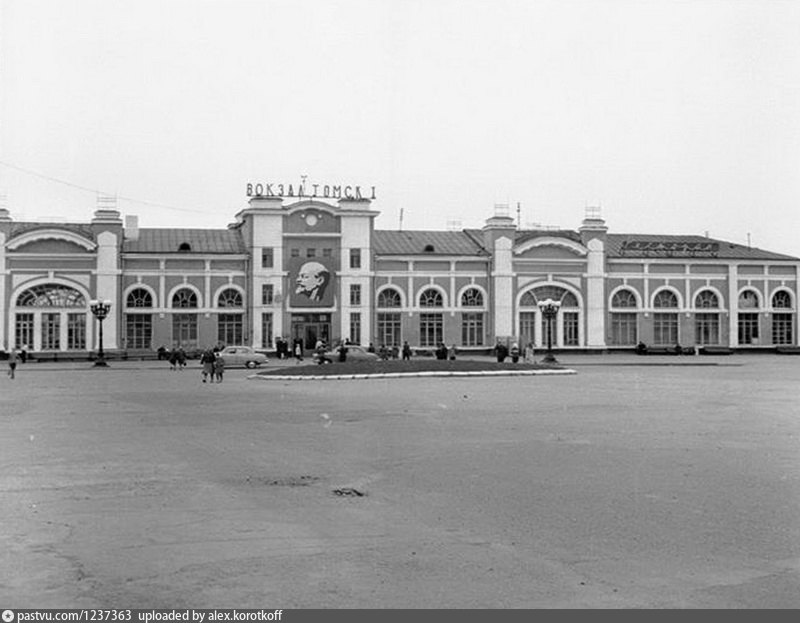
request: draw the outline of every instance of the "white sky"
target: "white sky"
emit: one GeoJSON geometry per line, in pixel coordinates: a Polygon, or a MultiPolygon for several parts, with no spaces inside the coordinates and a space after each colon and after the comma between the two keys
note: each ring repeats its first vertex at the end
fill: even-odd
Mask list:
{"type": "Polygon", "coordinates": [[[461,0],[209,1],[193,0],[0,0],[0,162],[0,187],[13,218],[89,220],[96,206],[96,194],[23,173],[19,167],[81,186],[176,209],[119,199],[122,214],[139,214],[141,227],[225,227],[246,204],[245,185],[250,181],[297,183],[306,174],[310,182],[377,186],[378,229],[395,229],[404,207],[404,229],[444,229],[448,220],[459,220],[464,227],[481,227],[496,203],[521,204],[521,222],[578,228],[587,205],[599,205],[612,233],[695,233],[745,243],[750,232],[752,245],[800,257],[800,1],[461,0]]]}

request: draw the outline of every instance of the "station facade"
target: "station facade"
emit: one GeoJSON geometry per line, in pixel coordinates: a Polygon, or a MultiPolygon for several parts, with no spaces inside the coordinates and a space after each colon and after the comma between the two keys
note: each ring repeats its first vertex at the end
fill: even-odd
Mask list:
{"type": "Polygon", "coordinates": [[[354,343],[392,346],[408,341],[413,348],[426,349],[443,342],[463,350],[488,351],[498,340],[545,346],[548,335],[558,349],[593,350],[631,349],[640,341],[650,346],[684,346],[759,349],[798,345],[797,299],[800,288],[800,259],[704,236],[612,234],[598,213],[589,211],[578,229],[520,229],[509,215],[493,214],[482,228],[456,231],[376,230],[371,199],[347,197],[338,200],[255,196],[225,229],[143,228],[113,208],[98,208],[90,221],[82,223],[17,222],[0,209],[0,348],[25,347],[31,352],[81,354],[98,348],[98,321],[89,310],[91,299],[110,300],[112,308],[102,327],[106,351],[147,352],[179,345],[188,350],[223,344],[272,349],[278,336],[301,339],[310,350],[319,338],[329,343],[346,338],[354,343]],[[546,323],[537,303],[549,299],[561,303],[554,324],[546,323]]]}

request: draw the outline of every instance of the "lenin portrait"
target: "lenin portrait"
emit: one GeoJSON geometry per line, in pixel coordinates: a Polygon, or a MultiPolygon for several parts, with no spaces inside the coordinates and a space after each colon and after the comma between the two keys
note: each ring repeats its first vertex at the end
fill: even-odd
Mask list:
{"type": "Polygon", "coordinates": [[[294,290],[293,305],[297,306],[312,305],[332,305],[331,296],[328,291],[331,278],[331,271],[319,261],[307,261],[299,267],[294,283],[294,290]]]}

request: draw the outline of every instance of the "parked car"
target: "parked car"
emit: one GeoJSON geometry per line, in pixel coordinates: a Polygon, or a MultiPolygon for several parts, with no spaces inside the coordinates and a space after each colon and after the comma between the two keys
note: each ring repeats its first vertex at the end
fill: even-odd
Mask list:
{"type": "Polygon", "coordinates": [[[223,349],[219,353],[224,360],[226,367],[240,366],[244,366],[248,368],[254,368],[267,362],[267,357],[264,353],[256,352],[252,347],[242,346],[230,346],[223,349]]]}
{"type": "MultiPolygon", "coordinates": [[[[375,353],[369,352],[366,347],[358,345],[346,345],[347,351],[346,357],[347,361],[377,361],[381,358],[375,353]]],[[[318,363],[324,363],[339,362],[339,356],[338,347],[333,349],[325,351],[322,362],[316,352],[313,356],[314,361],[318,363]]]]}

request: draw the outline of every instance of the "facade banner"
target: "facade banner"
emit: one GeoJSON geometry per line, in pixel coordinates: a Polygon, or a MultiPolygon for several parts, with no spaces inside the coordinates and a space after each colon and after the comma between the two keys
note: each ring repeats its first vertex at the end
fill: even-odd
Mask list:
{"type": "Polygon", "coordinates": [[[334,302],[333,282],[334,272],[332,258],[291,258],[289,263],[290,293],[290,306],[296,308],[321,307],[332,307],[334,302]]]}

